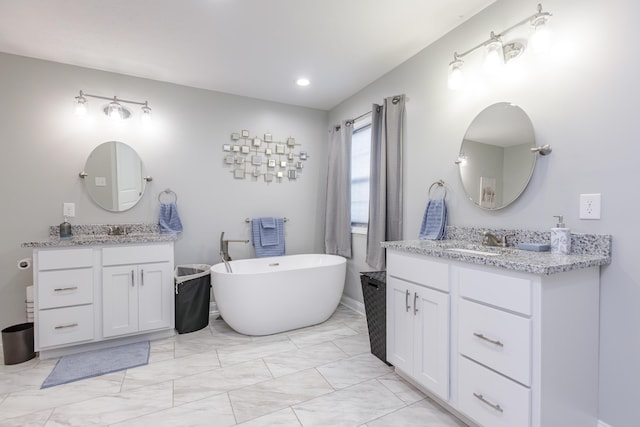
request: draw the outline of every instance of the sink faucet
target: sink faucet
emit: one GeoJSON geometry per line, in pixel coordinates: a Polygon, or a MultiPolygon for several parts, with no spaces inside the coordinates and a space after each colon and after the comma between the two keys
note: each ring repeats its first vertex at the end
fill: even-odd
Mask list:
{"type": "Polygon", "coordinates": [[[484,238],[483,239],[482,244],[486,246],[494,246],[507,247],[508,243],[507,238],[509,237],[513,237],[515,234],[512,233],[503,235],[501,239],[499,239],[493,234],[487,231],[483,233],[484,238]]]}
{"type": "Polygon", "coordinates": [[[119,235],[128,234],[128,230],[126,227],[122,227],[118,225],[114,225],[116,226],[109,226],[108,229],[108,235],[119,236],[119,235]]]}
{"type": "Polygon", "coordinates": [[[231,261],[231,257],[229,256],[228,249],[228,244],[231,242],[247,243],[250,241],[248,240],[232,240],[224,239],[224,232],[222,232],[220,238],[220,255],[223,261],[231,261]]]}

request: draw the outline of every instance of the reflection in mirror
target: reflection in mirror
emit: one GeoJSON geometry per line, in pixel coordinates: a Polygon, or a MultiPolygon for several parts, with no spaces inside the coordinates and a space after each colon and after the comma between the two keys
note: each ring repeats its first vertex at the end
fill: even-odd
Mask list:
{"type": "Polygon", "coordinates": [[[129,145],[116,141],[108,141],[95,148],[89,156],[85,165],[85,186],[90,196],[96,204],[107,210],[114,212],[126,211],[136,205],[143,195],[146,184],[144,177],[142,163],[137,153],[129,145]]]}
{"type": "Polygon", "coordinates": [[[500,209],[510,204],[517,199],[527,186],[533,172],[537,155],[530,150],[535,147],[535,139],[533,127],[527,114],[519,107],[510,103],[498,103],[488,107],[478,114],[469,126],[462,142],[457,163],[462,184],[469,198],[477,205],[483,208],[493,210],[500,209]]]}

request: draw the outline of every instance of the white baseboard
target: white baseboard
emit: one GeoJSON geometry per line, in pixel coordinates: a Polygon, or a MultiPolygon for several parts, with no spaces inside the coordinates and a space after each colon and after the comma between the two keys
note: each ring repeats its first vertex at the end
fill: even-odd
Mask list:
{"type": "Polygon", "coordinates": [[[597,427],[613,427],[609,425],[600,420],[598,420],[598,424],[597,427]]]}
{"type": "Polygon", "coordinates": [[[217,303],[215,301],[211,301],[210,304],[210,311],[209,313],[210,317],[219,315],[219,311],[217,307],[217,303]]]}
{"type": "Polygon", "coordinates": [[[345,295],[342,295],[340,303],[341,304],[363,315],[365,315],[365,309],[364,304],[356,300],[345,295]]]}

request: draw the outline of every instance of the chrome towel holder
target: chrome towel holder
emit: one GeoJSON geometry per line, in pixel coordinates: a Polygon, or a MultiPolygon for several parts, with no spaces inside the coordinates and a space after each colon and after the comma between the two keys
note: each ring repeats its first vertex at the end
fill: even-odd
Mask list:
{"type": "Polygon", "coordinates": [[[447,190],[445,182],[441,179],[440,179],[431,184],[431,185],[428,190],[428,197],[431,198],[431,193],[434,187],[435,186],[436,186],[436,190],[440,188],[444,189],[444,197],[442,198],[446,198],[447,192],[447,190]]]}
{"type": "MultiPolygon", "coordinates": [[[[250,218],[245,218],[245,222],[247,223],[251,223],[252,221],[252,219],[250,218]]],[[[289,219],[285,217],[284,219],[283,217],[283,221],[285,222],[289,222],[289,219]]]]}
{"type": "Polygon", "coordinates": [[[173,191],[171,189],[167,188],[159,193],[158,195],[158,199],[160,203],[177,203],[177,198],[178,200],[177,194],[173,191]],[[166,195],[173,198],[173,200],[168,202],[163,202],[162,199],[162,195],[166,195]]]}

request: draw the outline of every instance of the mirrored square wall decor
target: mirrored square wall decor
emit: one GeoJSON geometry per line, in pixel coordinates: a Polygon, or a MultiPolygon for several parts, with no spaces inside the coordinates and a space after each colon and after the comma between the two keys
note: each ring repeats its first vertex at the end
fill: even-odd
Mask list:
{"type": "Polygon", "coordinates": [[[230,134],[231,143],[224,143],[221,148],[225,154],[223,158],[223,167],[228,168],[234,179],[246,179],[256,181],[262,180],[267,183],[276,182],[281,183],[286,179],[293,182],[300,178],[304,162],[310,157],[306,151],[300,151],[301,145],[292,136],[279,140],[270,133],[265,133],[260,136],[251,136],[249,130],[242,130],[238,132],[234,132],[230,134]]]}

